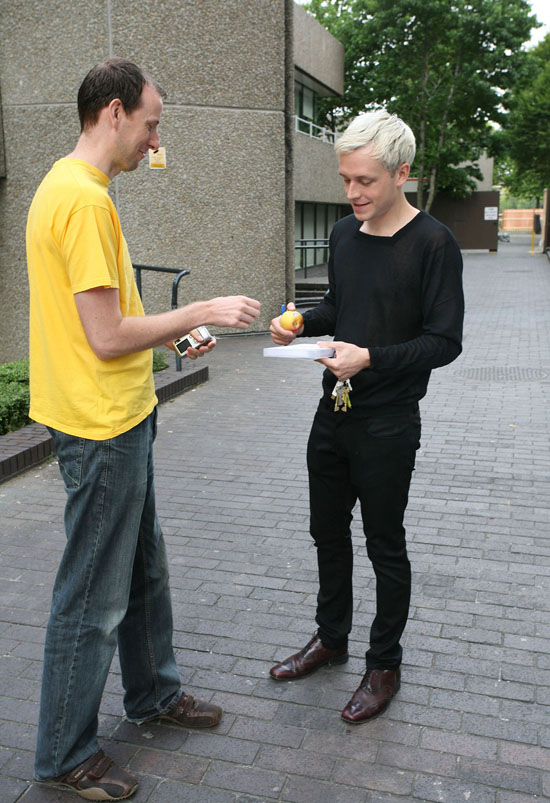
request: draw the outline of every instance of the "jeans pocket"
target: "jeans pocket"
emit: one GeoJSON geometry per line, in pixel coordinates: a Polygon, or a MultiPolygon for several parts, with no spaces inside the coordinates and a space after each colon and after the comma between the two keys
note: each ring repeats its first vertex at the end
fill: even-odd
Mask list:
{"type": "Polygon", "coordinates": [[[61,432],[48,427],[53,439],[55,452],[57,457],[61,475],[67,490],[80,487],[82,480],[82,475],[83,457],[86,439],[73,436],[61,432]]]}

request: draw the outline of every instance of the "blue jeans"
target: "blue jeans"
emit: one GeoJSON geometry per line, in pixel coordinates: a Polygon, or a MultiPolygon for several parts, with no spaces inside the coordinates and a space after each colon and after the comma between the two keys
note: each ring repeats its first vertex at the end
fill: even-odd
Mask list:
{"type": "Polygon", "coordinates": [[[97,751],[98,712],[111,661],[118,644],[126,713],[129,720],[139,722],[158,716],[174,705],[180,694],[180,680],[172,648],[172,615],[165,544],[156,514],[153,475],[153,443],[156,432],[156,411],[133,429],[117,437],[100,442],[51,431],[67,496],[65,512],[66,545],[56,577],[46,638],[35,769],[36,778],[41,780],[65,774],[97,751]]]}

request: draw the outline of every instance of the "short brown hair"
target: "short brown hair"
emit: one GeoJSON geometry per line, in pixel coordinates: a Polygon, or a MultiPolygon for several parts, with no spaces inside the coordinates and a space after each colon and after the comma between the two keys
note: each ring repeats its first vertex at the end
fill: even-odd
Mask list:
{"type": "Polygon", "coordinates": [[[78,96],[78,108],[81,130],[93,127],[97,122],[101,109],[108,105],[113,99],[117,98],[121,100],[124,110],[128,114],[135,110],[140,105],[143,88],[147,84],[153,87],[162,98],[166,97],[166,93],[161,86],[132,62],[122,58],[115,57],[93,67],[85,77],[79,89],[78,96]]]}

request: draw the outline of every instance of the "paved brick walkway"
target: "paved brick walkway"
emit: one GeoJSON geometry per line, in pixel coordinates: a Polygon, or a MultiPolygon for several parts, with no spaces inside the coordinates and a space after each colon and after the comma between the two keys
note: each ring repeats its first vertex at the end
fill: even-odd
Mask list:
{"type": "MultiPolygon", "coordinates": [[[[265,335],[225,339],[208,359],[210,381],[162,406],[156,454],[158,500],[169,551],[176,623],[175,642],[185,688],[223,705],[225,718],[213,732],[196,733],[167,726],[133,726],[121,720],[122,696],[118,665],[114,661],[101,710],[102,745],[140,777],[139,803],[271,803],[370,803],[416,801],[514,803],[550,799],[550,419],[550,264],[544,255],[528,255],[529,243],[502,244],[498,254],[471,253],[464,256],[468,315],[464,355],[455,364],[435,372],[423,408],[424,435],[406,521],[414,576],[413,606],[406,634],[402,689],[388,711],[374,722],[348,727],[338,714],[358,682],[373,608],[373,578],[356,519],[355,617],[350,662],[293,684],[276,684],[266,676],[270,664],[302,646],[312,633],[316,586],[315,556],[310,543],[304,454],[308,430],[319,393],[321,367],[314,362],[264,359],[265,335]]],[[[62,531],[63,490],[55,463],[47,463],[0,486],[2,517],[0,799],[6,803],[62,803],[76,796],[31,784],[43,639],[53,578],[64,539],[62,531]]]]}

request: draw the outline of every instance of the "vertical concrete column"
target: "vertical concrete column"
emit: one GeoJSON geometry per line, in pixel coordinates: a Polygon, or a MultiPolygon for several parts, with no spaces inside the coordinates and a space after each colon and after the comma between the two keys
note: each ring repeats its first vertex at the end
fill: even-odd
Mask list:
{"type": "Polygon", "coordinates": [[[285,155],[286,159],[285,170],[286,183],[285,194],[287,228],[286,233],[285,297],[284,302],[294,298],[295,289],[294,230],[295,201],[294,188],[294,38],[294,0],[285,0],[285,95],[286,99],[285,108],[285,155]]]}

